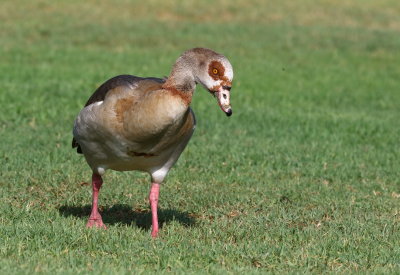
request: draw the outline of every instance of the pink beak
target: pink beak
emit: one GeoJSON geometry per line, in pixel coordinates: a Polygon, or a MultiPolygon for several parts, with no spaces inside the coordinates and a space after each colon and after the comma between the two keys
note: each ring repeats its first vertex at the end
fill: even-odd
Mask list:
{"type": "Polygon", "coordinates": [[[232,109],[230,103],[230,87],[221,86],[215,94],[216,97],[218,101],[219,107],[220,105],[221,110],[225,112],[227,116],[231,116],[232,114],[232,109]]]}

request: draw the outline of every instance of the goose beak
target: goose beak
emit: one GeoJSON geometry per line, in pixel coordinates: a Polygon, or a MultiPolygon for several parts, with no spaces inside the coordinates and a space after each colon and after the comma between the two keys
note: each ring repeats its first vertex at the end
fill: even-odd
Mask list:
{"type": "Polygon", "coordinates": [[[218,104],[223,112],[228,116],[228,117],[232,115],[232,109],[230,103],[230,91],[231,87],[229,86],[221,86],[217,91],[213,91],[209,90],[211,94],[212,94],[217,98],[218,104]]]}
{"type": "Polygon", "coordinates": [[[216,93],[217,100],[220,107],[222,111],[226,112],[225,113],[228,117],[232,115],[232,109],[230,103],[230,91],[231,87],[229,86],[221,86],[216,93]]]}

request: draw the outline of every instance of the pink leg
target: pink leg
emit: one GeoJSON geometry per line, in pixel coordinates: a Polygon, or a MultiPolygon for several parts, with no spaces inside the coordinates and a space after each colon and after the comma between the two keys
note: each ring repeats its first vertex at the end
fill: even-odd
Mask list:
{"type": "Polygon", "coordinates": [[[158,224],[157,209],[159,193],[160,184],[156,183],[152,183],[151,190],[150,189],[149,199],[151,208],[152,216],[152,230],[151,235],[153,238],[157,237],[158,229],[158,224]]]}
{"type": "Polygon", "coordinates": [[[93,173],[92,178],[92,187],[93,191],[92,200],[92,207],[91,214],[88,221],[86,226],[88,227],[92,227],[94,226],[100,228],[106,229],[106,227],[103,222],[100,214],[98,211],[98,194],[102,185],[103,182],[101,176],[97,174],[93,173]]]}

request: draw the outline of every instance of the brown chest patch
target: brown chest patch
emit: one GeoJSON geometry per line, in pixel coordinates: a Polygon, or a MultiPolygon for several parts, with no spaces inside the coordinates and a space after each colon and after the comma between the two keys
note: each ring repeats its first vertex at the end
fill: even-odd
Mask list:
{"type": "Polygon", "coordinates": [[[146,157],[151,157],[155,156],[154,154],[150,154],[139,152],[129,151],[126,153],[130,156],[135,157],[143,157],[148,158],[146,157]]]}
{"type": "Polygon", "coordinates": [[[124,119],[124,113],[132,106],[134,99],[131,97],[125,97],[127,98],[122,98],[118,99],[114,106],[114,110],[116,115],[116,118],[119,123],[123,123],[124,119]]]}

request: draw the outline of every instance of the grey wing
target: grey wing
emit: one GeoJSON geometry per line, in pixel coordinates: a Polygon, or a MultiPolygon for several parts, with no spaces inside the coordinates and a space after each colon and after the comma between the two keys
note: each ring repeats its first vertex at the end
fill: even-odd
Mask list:
{"type": "MultiPolygon", "coordinates": [[[[138,82],[142,80],[148,79],[153,80],[160,83],[164,83],[166,79],[154,78],[152,77],[144,78],[131,75],[118,75],[108,80],[101,85],[90,97],[86,103],[84,107],[88,106],[94,103],[102,101],[106,98],[107,93],[113,89],[119,86],[131,86],[138,82]]],[[[72,148],[77,148],[77,153],[82,154],[82,150],[81,150],[80,146],[74,138],[72,140],[72,148]]]]}

